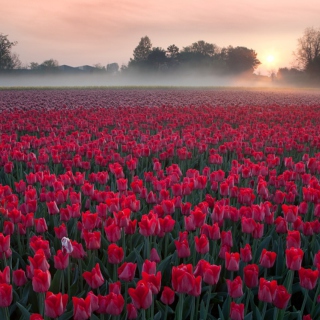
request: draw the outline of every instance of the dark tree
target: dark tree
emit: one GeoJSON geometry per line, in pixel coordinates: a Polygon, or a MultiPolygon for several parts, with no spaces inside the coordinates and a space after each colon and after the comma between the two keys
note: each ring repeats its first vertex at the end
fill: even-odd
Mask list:
{"type": "Polygon", "coordinates": [[[315,65],[317,65],[316,61],[320,56],[320,29],[317,30],[313,28],[306,28],[302,37],[298,39],[298,45],[297,50],[295,54],[299,67],[305,70],[310,69],[315,65]]]}
{"type": "Polygon", "coordinates": [[[166,65],[167,60],[166,51],[163,49],[159,47],[154,47],[148,56],[147,61],[150,66],[152,69],[159,70],[165,67],[166,65]]]}
{"type": "Polygon", "coordinates": [[[134,59],[132,59],[136,62],[144,61],[147,60],[148,57],[151,52],[152,45],[151,41],[148,36],[144,36],[146,37],[142,37],[138,45],[134,50],[133,55],[134,59]]]}
{"type": "Polygon", "coordinates": [[[12,47],[16,45],[18,43],[16,42],[11,42],[8,40],[8,36],[1,33],[0,34],[0,70],[8,70],[12,69],[17,68],[22,65],[21,64],[18,55],[15,54],[11,52],[12,47]]]}
{"type": "Polygon", "coordinates": [[[54,69],[58,67],[59,65],[58,61],[53,59],[48,59],[50,60],[45,60],[39,67],[43,69],[54,69]]]}
{"type": "Polygon", "coordinates": [[[242,73],[253,73],[256,68],[261,64],[257,58],[257,54],[254,50],[243,47],[236,47],[228,46],[224,60],[225,58],[226,65],[229,71],[229,72],[237,74],[242,73]]]}
{"type": "Polygon", "coordinates": [[[179,48],[175,45],[173,44],[167,47],[167,57],[170,59],[177,59],[177,58],[179,54],[179,48]]]}
{"type": "Polygon", "coordinates": [[[196,53],[200,54],[204,56],[208,56],[212,57],[218,50],[218,47],[214,44],[208,43],[202,40],[201,40],[199,41],[198,41],[189,46],[185,47],[184,47],[183,51],[188,52],[196,53]]]}

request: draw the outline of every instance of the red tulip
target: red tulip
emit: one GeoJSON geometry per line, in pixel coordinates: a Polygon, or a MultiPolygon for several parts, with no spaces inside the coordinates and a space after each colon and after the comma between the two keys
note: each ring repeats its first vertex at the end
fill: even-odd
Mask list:
{"type": "Polygon", "coordinates": [[[57,294],[53,294],[52,292],[48,291],[46,294],[45,303],[45,315],[48,317],[53,318],[57,318],[59,317],[65,312],[68,300],[68,295],[59,293],[57,294]]]}
{"type": "Polygon", "coordinates": [[[114,242],[114,243],[121,239],[121,230],[119,226],[113,222],[109,225],[108,225],[104,228],[107,239],[110,242],[114,242]]]}
{"type": "Polygon", "coordinates": [[[83,277],[91,288],[94,289],[98,288],[99,287],[104,283],[104,279],[100,269],[100,265],[97,263],[91,272],[87,271],[83,273],[83,277]]]}
{"type": "Polygon", "coordinates": [[[225,256],[226,269],[230,271],[238,271],[239,269],[240,254],[236,252],[237,253],[231,253],[227,252],[226,251],[225,256]]]}
{"type": "Polygon", "coordinates": [[[153,294],[158,294],[160,290],[161,284],[162,275],[160,271],[155,275],[146,273],[147,272],[142,272],[142,279],[146,281],[148,283],[151,290],[153,294]]]}
{"type": "Polygon", "coordinates": [[[173,290],[170,287],[164,286],[161,296],[160,300],[162,300],[160,301],[166,305],[169,305],[173,303],[174,302],[175,294],[173,290]]]}
{"type": "Polygon", "coordinates": [[[150,236],[155,234],[156,230],[160,227],[158,219],[154,216],[146,215],[142,215],[141,221],[139,223],[139,233],[146,237],[150,236]]]}
{"type": "Polygon", "coordinates": [[[146,259],[143,264],[142,267],[142,271],[147,273],[150,274],[154,274],[155,276],[156,272],[156,262],[151,261],[146,259]]]}
{"type": "Polygon", "coordinates": [[[292,231],[288,230],[288,234],[286,240],[286,248],[288,249],[292,247],[296,248],[300,248],[301,244],[301,239],[300,232],[298,231],[292,231]]]}
{"type": "Polygon", "coordinates": [[[181,241],[180,240],[176,240],[174,241],[176,248],[178,257],[181,258],[185,258],[190,256],[191,254],[191,253],[188,240],[186,239],[185,239],[181,241]]]}
{"type": "Polygon", "coordinates": [[[56,269],[63,270],[67,268],[69,264],[69,254],[64,252],[65,251],[59,250],[58,250],[56,255],[54,257],[54,266],[56,269]]]}
{"type": "Polygon", "coordinates": [[[97,213],[92,213],[89,211],[82,213],[82,224],[84,229],[90,231],[94,229],[96,227],[98,215],[97,213]]]}
{"type": "Polygon", "coordinates": [[[83,259],[86,255],[86,253],[83,248],[82,244],[75,241],[71,241],[72,247],[73,249],[70,255],[75,259],[83,259]]]}
{"type": "Polygon", "coordinates": [[[218,283],[220,277],[221,267],[220,265],[210,265],[209,263],[205,266],[203,274],[203,281],[208,284],[210,285],[214,285],[218,283]]]}
{"type": "Polygon", "coordinates": [[[260,278],[259,280],[258,299],[265,302],[272,303],[275,293],[276,287],[277,289],[277,284],[276,280],[270,281],[265,280],[264,278],[260,278]]]}
{"type": "Polygon", "coordinates": [[[286,309],[288,303],[291,297],[291,294],[288,293],[286,288],[284,286],[280,285],[279,284],[276,288],[274,296],[273,303],[277,308],[282,309],[286,309]]]}
{"type": "Polygon", "coordinates": [[[73,307],[73,314],[74,320],[86,320],[90,318],[92,310],[91,309],[91,298],[89,294],[84,301],[84,298],[72,297],[73,307]]]}
{"type": "Polygon", "coordinates": [[[100,249],[101,245],[101,234],[99,231],[89,232],[85,230],[83,230],[83,237],[85,241],[86,247],[89,250],[95,250],[100,249]]]}
{"type": "Polygon", "coordinates": [[[201,278],[200,276],[196,277],[193,275],[192,265],[190,264],[184,265],[186,264],[182,264],[176,267],[172,267],[172,289],[179,293],[186,293],[192,295],[196,295],[198,294],[200,288],[200,292],[199,295],[201,292],[201,278]]]}
{"type": "Polygon", "coordinates": [[[207,235],[202,234],[200,237],[200,238],[196,236],[194,237],[195,243],[195,248],[198,253],[203,254],[207,254],[205,253],[209,252],[209,242],[207,237],[205,236],[207,235]]]}
{"type": "Polygon", "coordinates": [[[10,284],[10,269],[8,265],[7,267],[5,267],[3,271],[0,271],[0,284],[4,283],[9,284],[10,284]]]}
{"type": "Polygon", "coordinates": [[[246,244],[244,248],[240,248],[240,256],[242,261],[244,262],[248,262],[252,260],[252,255],[251,246],[248,244],[246,244]]]}
{"type": "Polygon", "coordinates": [[[43,320],[43,317],[39,314],[33,313],[35,314],[31,314],[30,316],[30,320],[43,320]]]}
{"type": "Polygon", "coordinates": [[[33,289],[35,292],[42,293],[47,292],[49,288],[51,283],[51,275],[48,269],[46,272],[39,269],[35,269],[34,271],[34,275],[32,279],[32,283],[33,289]]]}
{"type": "Polygon", "coordinates": [[[151,306],[152,302],[152,292],[148,284],[145,280],[139,280],[137,284],[135,290],[134,288],[130,288],[129,287],[128,292],[133,302],[134,306],[138,309],[147,309],[151,306]]]}
{"type": "Polygon", "coordinates": [[[265,249],[263,249],[261,254],[260,261],[260,265],[265,268],[269,268],[273,267],[274,264],[276,259],[277,254],[274,252],[268,251],[265,249]]]}
{"type": "Polygon", "coordinates": [[[286,249],[286,265],[288,269],[293,270],[299,270],[301,267],[303,257],[304,253],[302,249],[296,248],[291,247],[290,249],[286,249]]]}
{"type": "Polygon", "coordinates": [[[25,271],[23,269],[19,269],[14,271],[13,272],[13,281],[16,286],[24,286],[27,281],[27,279],[25,271]]]}
{"type": "Polygon", "coordinates": [[[12,287],[13,286],[5,283],[1,283],[0,286],[0,307],[9,307],[12,302],[13,296],[12,287]]]}
{"type": "Polygon", "coordinates": [[[244,318],[244,304],[236,304],[236,303],[232,301],[230,307],[230,319],[233,320],[243,320],[244,318]]]}
{"type": "Polygon", "coordinates": [[[108,262],[112,264],[118,264],[122,261],[124,257],[124,253],[123,248],[118,246],[115,244],[110,244],[107,250],[108,258],[108,262]]]}
{"type": "Polygon", "coordinates": [[[98,295],[99,301],[99,307],[97,310],[98,313],[111,315],[116,316],[120,315],[123,309],[124,305],[124,299],[122,295],[111,292],[108,295],[104,296],[98,295]]]}
{"type": "Polygon", "coordinates": [[[229,296],[232,298],[238,298],[242,296],[243,295],[242,284],[242,280],[240,276],[237,276],[233,281],[228,279],[226,279],[228,291],[229,296]]]}
{"type": "Polygon", "coordinates": [[[3,257],[3,253],[7,252],[10,248],[10,235],[4,236],[1,232],[0,234],[0,257],[1,259],[3,257]]]}
{"type": "Polygon", "coordinates": [[[203,224],[201,227],[200,233],[203,234],[205,234],[208,238],[212,240],[216,240],[220,239],[220,231],[218,223],[215,223],[211,226],[207,224],[203,224]]]}
{"type": "Polygon", "coordinates": [[[28,259],[30,263],[30,270],[32,274],[34,274],[34,270],[37,269],[41,269],[39,270],[45,271],[49,270],[50,266],[42,249],[40,249],[35,253],[34,257],[29,256],[28,259]]]}
{"type": "Polygon", "coordinates": [[[127,304],[127,317],[129,320],[132,319],[136,319],[138,317],[138,313],[136,307],[135,308],[134,304],[130,303],[131,304],[127,304]]]}
{"type": "Polygon", "coordinates": [[[319,272],[318,270],[306,269],[302,267],[298,270],[300,282],[300,286],[308,290],[312,290],[316,286],[318,278],[319,272]]]}
{"type": "Polygon", "coordinates": [[[63,237],[67,237],[68,235],[67,228],[65,224],[63,222],[60,226],[56,227],[54,227],[54,230],[56,238],[60,239],[60,241],[63,237]]]}
{"type": "Polygon", "coordinates": [[[118,269],[118,276],[120,280],[128,282],[132,281],[135,275],[137,264],[124,262],[118,269]]]}
{"type": "Polygon", "coordinates": [[[258,286],[258,281],[259,267],[255,264],[251,264],[246,266],[245,266],[243,270],[244,277],[244,281],[245,285],[249,288],[253,288],[257,286],[258,286]]]}

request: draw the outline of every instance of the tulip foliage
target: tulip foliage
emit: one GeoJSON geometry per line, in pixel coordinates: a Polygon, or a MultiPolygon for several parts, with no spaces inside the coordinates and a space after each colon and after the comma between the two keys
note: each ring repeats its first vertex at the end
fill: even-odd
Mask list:
{"type": "Polygon", "coordinates": [[[69,90],[26,90],[1,92],[0,177],[0,319],[7,319],[143,319],[320,319],[320,286],[319,282],[320,260],[320,108],[319,95],[312,92],[282,92],[168,89],[130,90],[69,90]]]}

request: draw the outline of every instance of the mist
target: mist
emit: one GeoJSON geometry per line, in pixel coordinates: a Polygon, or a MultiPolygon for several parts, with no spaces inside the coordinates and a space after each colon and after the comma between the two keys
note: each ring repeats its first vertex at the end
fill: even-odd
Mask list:
{"type": "Polygon", "coordinates": [[[0,74],[0,87],[67,87],[106,86],[169,86],[205,87],[209,87],[213,86],[218,87],[272,87],[276,85],[269,77],[254,75],[227,76],[223,75],[204,75],[198,72],[188,72],[177,74],[164,75],[162,74],[145,74],[137,72],[124,75],[119,73],[114,75],[97,73],[99,74],[50,74],[46,73],[42,74],[0,74]]]}

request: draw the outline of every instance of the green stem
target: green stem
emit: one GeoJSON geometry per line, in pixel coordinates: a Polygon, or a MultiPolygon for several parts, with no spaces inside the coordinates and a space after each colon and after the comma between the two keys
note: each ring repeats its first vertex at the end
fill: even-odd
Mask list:
{"type": "Polygon", "coordinates": [[[184,295],[185,294],[181,293],[179,299],[179,306],[178,315],[178,319],[176,320],[182,320],[183,310],[184,299],[184,295]]]}
{"type": "Polygon", "coordinates": [[[39,293],[39,297],[38,295],[39,301],[39,312],[42,316],[43,317],[44,317],[44,313],[45,297],[45,293],[39,293]]]}
{"type": "Polygon", "coordinates": [[[193,320],[194,319],[195,311],[195,298],[193,295],[191,298],[192,303],[191,301],[192,305],[191,306],[191,311],[190,320],[193,320]]]}
{"type": "Polygon", "coordinates": [[[267,307],[267,302],[264,302],[263,307],[262,314],[261,315],[261,319],[264,319],[265,317],[265,315],[267,307]]]}
{"type": "MultiPolygon", "coordinates": [[[[304,297],[303,302],[301,308],[301,318],[303,315],[306,303],[308,296],[308,290],[304,289],[302,290],[304,297]]],[[[316,296],[315,299],[316,301],[316,296]]]]}
{"type": "Polygon", "coordinates": [[[250,289],[248,288],[247,288],[246,296],[245,309],[245,314],[244,312],[245,316],[247,313],[249,302],[250,293],[250,289]]]}
{"type": "Polygon", "coordinates": [[[70,291],[71,285],[71,275],[70,264],[70,260],[69,262],[67,271],[68,275],[68,291],[69,298],[70,300],[71,289],[70,291]]]}
{"type": "Polygon", "coordinates": [[[165,309],[165,314],[164,319],[167,319],[168,311],[168,304],[166,304],[165,309]]]}
{"type": "Polygon", "coordinates": [[[65,292],[65,277],[64,270],[62,270],[63,273],[61,277],[61,291],[63,295],[65,292]]]}
{"type": "Polygon", "coordinates": [[[142,319],[143,320],[147,319],[146,318],[145,313],[145,309],[141,309],[142,319]]]}
{"type": "Polygon", "coordinates": [[[204,318],[205,320],[207,317],[207,316],[209,308],[212,289],[212,285],[209,285],[208,294],[208,296],[206,306],[204,318]]]}
{"type": "Polygon", "coordinates": [[[274,309],[273,319],[276,320],[278,319],[278,312],[279,310],[276,306],[274,309]]]}
{"type": "Polygon", "coordinates": [[[3,308],[5,309],[6,320],[10,320],[9,308],[7,307],[3,308]]]}
{"type": "Polygon", "coordinates": [[[152,299],[151,312],[151,319],[154,319],[154,302],[156,298],[156,295],[153,295],[152,299]]]}

